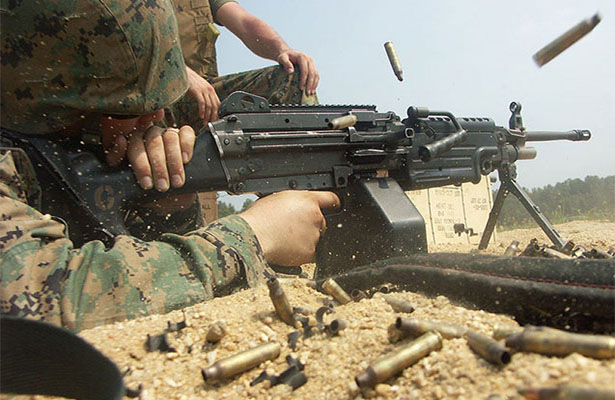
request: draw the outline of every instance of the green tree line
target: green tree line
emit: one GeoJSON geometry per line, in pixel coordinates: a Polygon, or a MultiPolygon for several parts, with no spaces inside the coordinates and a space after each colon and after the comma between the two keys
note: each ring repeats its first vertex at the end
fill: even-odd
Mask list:
{"type": "MultiPolygon", "coordinates": [[[[524,189],[552,224],[557,224],[577,220],[600,220],[615,221],[615,175],[602,178],[595,176],[588,176],[584,179],[571,179],[555,184],[529,190],[524,189]]],[[[535,222],[514,195],[509,195],[505,201],[498,223],[498,228],[502,230],[531,227],[535,226],[535,222]]]]}
{"type": "Polygon", "coordinates": [[[254,200],[246,199],[243,204],[241,209],[237,210],[235,206],[219,200],[217,201],[218,211],[218,219],[229,215],[236,214],[245,210],[250,207],[254,200]]]}

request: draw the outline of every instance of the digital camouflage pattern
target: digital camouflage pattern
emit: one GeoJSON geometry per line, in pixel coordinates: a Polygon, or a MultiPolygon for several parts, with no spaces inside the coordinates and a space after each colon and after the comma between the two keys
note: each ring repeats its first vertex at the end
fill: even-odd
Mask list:
{"type": "Polygon", "coordinates": [[[28,134],[56,132],[79,122],[86,113],[102,113],[132,115],[149,113],[163,108],[178,99],[188,88],[185,66],[178,38],[176,18],[170,0],[54,0],[24,1],[0,0],[1,33],[1,124],[5,128],[28,134]]]}
{"type": "Polygon", "coordinates": [[[145,242],[129,236],[118,236],[112,248],[106,248],[101,241],[90,241],[76,250],[68,238],[65,225],[61,221],[40,213],[33,205],[40,190],[31,174],[33,170],[26,158],[18,157],[16,152],[4,150],[0,155],[0,291],[0,312],[7,314],[47,321],[76,331],[112,322],[150,314],[166,312],[210,299],[215,296],[228,294],[241,287],[256,285],[265,278],[265,272],[268,268],[259,244],[248,224],[238,216],[226,217],[187,235],[163,234],[159,241],[145,242]]]}

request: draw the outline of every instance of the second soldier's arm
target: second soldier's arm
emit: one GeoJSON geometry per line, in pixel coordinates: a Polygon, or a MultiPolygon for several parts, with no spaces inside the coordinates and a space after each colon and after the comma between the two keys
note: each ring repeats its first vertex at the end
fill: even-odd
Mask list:
{"type": "Polygon", "coordinates": [[[305,89],[308,95],[314,95],[320,78],[318,72],[311,57],[305,53],[290,48],[275,30],[265,22],[248,12],[240,4],[233,2],[224,3],[217,11],[215,18],[235,35],[255,54],[277,62],[286,69],[288,73],[294,72],[294,64],[298,65],[300,70],[300,88],[305,89]]]}

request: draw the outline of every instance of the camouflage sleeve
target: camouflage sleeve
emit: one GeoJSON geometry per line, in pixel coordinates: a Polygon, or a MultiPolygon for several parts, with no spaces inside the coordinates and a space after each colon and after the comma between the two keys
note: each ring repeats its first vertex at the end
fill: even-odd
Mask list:
{"type": "Polygon", "coordinates": [[[140,207],[128,211],[124,219],[124,223],[131,235],[144,240],[155,240],[160,237],[163,233],[171,233],[184,234],[202,227],[205,225],[205,221],[198,196],[196,195],[193,203],[189,208],[166,213],[161,213],[146,207],[140,207]]]}
{"type": "Polygon", "coordinates": [[[11,152],[0,155],[0,312],[8,314],[44,320],[76,331],[107,323],[145,315],[166,312],[210,299],[217,294],[224,294],[240,287],[257,285],[263,278],[267,265],[257,240],[248,224],[238,216],[227,217],[186,235],[164,234],[159,241],[145,242],[129,236],[118,236],[112,248],[106,248],[102,242],[92,241],[75,250],[67,237],[64,223],[47,215],[43,215],[28,204],[24,186],[25,179],[16,168],[11,152]]]}
{"type": "Polygon", "coordinates": [[[218,20],[216,15],[219,8],[224,4],[229,2],[233,2],[237,3],[237,1],[235,0],[209,0],[210,7],[214,21],[217,24],[222,25],[218,20]]]}

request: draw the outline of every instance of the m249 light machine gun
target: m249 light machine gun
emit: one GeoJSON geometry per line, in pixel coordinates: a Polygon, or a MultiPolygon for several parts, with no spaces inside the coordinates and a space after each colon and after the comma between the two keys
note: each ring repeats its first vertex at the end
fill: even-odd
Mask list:
{"type": "MultiPolygon", "coordinates": [[[[498,126],[489,118],[457,118],[449,112],[410,107],[404,120],[392,112],[379,113],[374,106],[346,105],[298,106],[270,105],[264,98],[241,92],[234,92],[219,107],[220,120],[210,123],[197,137],[193,159],[186,166],[186,185],[166,193],[220,191],[267,194],[288,189],[307,190],[335,190],[342,200],[342,211],[327,216],[328,229],[318,245],[316,261],[318,276],[328,276],[379,260],[427,251],[424,219],[403,191],[471,182],[478,183],[482,176],[498,170],[508,189],[522,199],[532,214],[552,238],[559,238],[548,222],[515,182],[510,172],[515,160],[535,158],[536,151],[525,146],[527,141],[546,140],[589,140],[590,131],[548,132],[529,132],[516,125],[508,129],[498,126]]],[[[123,223],[124,210],[143,202],[145,197],[162,194],[140,190],[130,169],[118,170],[106,166],[101,155],[88,151],[81,144],[72,145],[28,137],[29,142],[50,161],[53,169],[77,200],[95,219],[100,226],[113,234],[127,233],[123,223]]],[[[483,238],[487,243],[504,195],[497,195],[496,204],[483,238]]]]}

